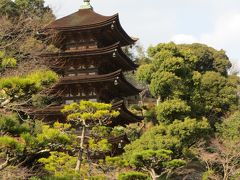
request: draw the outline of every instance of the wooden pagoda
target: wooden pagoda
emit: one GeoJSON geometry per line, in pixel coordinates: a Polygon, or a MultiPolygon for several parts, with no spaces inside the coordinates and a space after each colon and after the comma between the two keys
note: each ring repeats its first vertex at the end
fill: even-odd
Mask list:
{"type": "Polygon", "coordinates": [[[137,65],[123,52],[122,47],[134,44],[136,40],[130,37],[123,29],[120,24],[118,14],[111,16],[103,16],[94,12],[88,0],[84,0],[84,4],[79,11],[55,21],[46,27],[47,30],[52,30],[57,33],[57,40],[54,45],[60,49],[60,52],[42,54],[41,56],[47,60],[48,66],[61,76],[59,83],[53,88],[53,94],[57,94],[61,101],[60,105],[48,107],[39,111],[34,112],[34,115],[41,116],[50,120],[61,120],[65,118],[63,114],[60,111],[65,104],[69,104],[73,102],[78,102],[82,100],[87,100],[97,102],[112,103],[114,109],[120,111],[120,115],[117,119],[113,121],[111,125],[125,125],[131,123],[139,122],[142,118],[135,115],[126,108],[124,101],[129,97],[138,95],[141,92],[125,79],[123,73],[129,71],[133,71],[136,69],[137,65]]]}

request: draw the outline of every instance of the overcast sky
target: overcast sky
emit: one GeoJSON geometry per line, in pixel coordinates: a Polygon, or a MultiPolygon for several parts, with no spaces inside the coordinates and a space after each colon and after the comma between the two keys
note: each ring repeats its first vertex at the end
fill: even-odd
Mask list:
{"type": "MultiPolygon", "coordinates": [[[[121,24],[129,35],[140,38],[140,43],[146,48],[150,45],[154,45],[165,42],[173,41],[177,43],[189,43],[198,42],[207,44],[217,49],[224,49],[234,65],[240,72],[240,0],[92,0],[91,3],[95,11],[104,15],[112,15],[119,12],[121,24]]],[[[51,7],[58,18],[65,16],[78,10],[83,1],[84,0],[45,0],[47,5],[51,7]]]]}

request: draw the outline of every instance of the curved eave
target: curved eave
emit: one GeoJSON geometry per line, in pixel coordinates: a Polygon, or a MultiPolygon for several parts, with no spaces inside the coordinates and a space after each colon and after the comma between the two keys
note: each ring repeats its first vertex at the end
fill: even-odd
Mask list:
{"type": "Polygon", "coordinates": [[[63,107],[65,106],[49,106],[51,107],[47,107],[42,109],[37,109],[33,110],[27,114],[30,114],[28,115],[43,116],[63,116],[62,112],[61,114],[61,109],[65,108],[63,107]]]}
{"type": "MultiPolygon", "coordinates": [[[[55,30],[60,32],[79,31],[90,31],[88,30],[94,31],[100,29],[102,29],[109,26],[112,30],[113,34],[115,31],[116,35],[117,36],[122,38],[116,41],[120,41],[122,46],[125,46],[134,44],[139,39],[130,37],[123,28],[120,23],[119,16],[120,15],[116,14],[112,16],[109,16],[107,20],[98,23],[92,24],[83,25],[73,26],[67,26],[61,25],[63,26],[57,26],[51,25],[51,24],[46,27],[45,26],[45,31],[50,30],[55,30]],[[111,25],[115,25],[116,26],[112,29],[111,25]]],[[[57,20],[55,21],[60,21],[61,19],[57,20]]]]}
{"type": "Polygon", "coordinates": [[[116,80],[118,80],[119,84],[127,85],[125,86],[132,90],[133,94],[137,94],[143,91],[139,89],[138,89],[132,85],[132,84],[127,81],[122,73],[122,70],[119,70],[112,73],[101,75],[93,75],[79,76],[67,77],[63,77],[56,86],[57,87],[63,85],[80,84],[91,83],[108,82],[112,82],[112,83],[116,80]]]}
{"type": "MultiPolygon", "coordinates": [[[[123,100],[112,104],[112,109],[120,112],[120,115],[112,121],[109,125],[111,126],[122,125],[126,125],[139,122],[143,120],[143,117],[140,117],[134,114],[127,109],[125,105],[123,100]]],[[[33,110],[28,114],[31,115],[43,117],[56,116],[64,118],[66,118],[64,114],[62,113],[61,112],[61,108],[62,110],[64,106],[52,106],[42,109],[33,110]]]]}
{"type": "Polygon", "coordinates": [[[92,56],[108,54],[113,52],[118,48],[119,44],[120,43],[118,43],[113,44],[113,45],[101,48],[94,49],[90,49],[83,51],[73,51],[65,52],[49,53],[41,54],[40,57],[50,58],[55,57],[65,58],[80,57],[92,56]]]}
{"type": "Polygon", "coordinates": [[[83,51],[65,52],[53,53],[49,53],[41,54],[40,57],[51,58],[65,58],[67,59],[72,58],[76,58],[93,56],[97,56],[108,55],[113,56],[113,53],[117,53],[116,54],[119,59],[118,60],[118,64],[122,65],[128,68],[125,69],[128,70],[134,70],[139,66],[136,64],[125,54],[120,46],[120,44],[119,42],[110,46],[102,48],[96,49],[91,49],[83,51]]]}
{"type": "Polygon", "coordinates": [[[112,107],[114,109],[119,111],[120,113],[119,117],[118,117],[113,121],[111,125],[113,126],[120,125],[125,125],[133,123],[137,123],[143,120],[143,117],[138,116],[129,111],[126,107],[124,101],[120,101],[115,103],[114,103],[112,107]]]}
{"type": "Polygon", "coordinates": [[[133,38],[128,35],[121,25],[118,14],[117,13],[117,17],[116,22],[117,28],[115,28],[116,32],[121,36],[122,36],[122,38],[128,43],[122,43],[122,45],[126,45],[124,46],[135,44],[133,43],[137,43],[135,42],[139,40],[137,38],[133,38]]]}
{"type": "Polygon", "coordinates": [[[132,61],[123,51],[121,47],[118,47],[118,52],[117,50],[119,57],[124,61],[122,62],[126,62],[125,63],[129,68],[129,70],[134,70],[139,67],[139,66],[132,61]]]}
{"type": "Polygon", "coordinates": [[[103,27],[112,23],[118,16],[118,14],[116,14],[112,16],[105,16],[101,15],[90,9],[83,9],[85,10],[80,10],[74,13],[64,17],[56,20],[45,27],[46,31],[48,29],[58,30],[59,31],[80,30],[84,30],[97,28],[102,27],[103,27]]]}

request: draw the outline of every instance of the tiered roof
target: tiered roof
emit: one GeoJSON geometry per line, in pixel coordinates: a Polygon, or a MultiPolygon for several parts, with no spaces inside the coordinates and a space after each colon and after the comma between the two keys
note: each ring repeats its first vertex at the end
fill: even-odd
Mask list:
{"type": "Polygon", "coordinates": [[[122,46],[134,44],[137,40],[138,39],[132,38],[125,32],[120,23],[118,14],[116,14],[112,16],[103,16],[97,13],[92,9],[80,9],[79,11],[74,13],[70,15],[57,20],[52,23],[45,28],[48,29],[52,29],[57,30],[61,32],[76,31],[94,31],[99,32],[100,29],[101,33],[100,36],[105,37],[106,39],[110,37],[114,37],[117,43],[119,41],[122,46]],[[106,28],[109,31],[101,31],[106,28]]]}
{"type": "MultiPolygon", "coordinates": [[[[97,87],[99,92],[102,87],[104,92],[110,98],[108,102],[110,102],[114,99],[122,99],[123,97],[132,96],[138,94],[141,90],[136,88],[124,78],[123,72],[133,70],[135,70],[137,66],[123,51],[121,47],[134,44],[136,39],[130,37],[123,29],[120,24],[118,14],[111,16],[103,16],[93,11],[92,7],[85,9],[81,9],[77,12],[57,20],[46,27],[46,30],[55,30],[62,39],[58,41],[56,45],[60,48],[60,52],[43,54],[42,53],[41,57],[48,59],[50,67],[54,63],[55,69],[70,70],[65,64],[77,62],[77,66],[82,63],[90,62],[104,66],[109,70],[96,73],[92,73],[91,75],[82,73],[77,73],[73,76],[68,75],[62,77],[57,85],[53,87],[52,92],[57,92],[59,89],[64,90],[73,88],[77,89],[77,86],[88,85],[92,87],[97,87]],[[82,44],[80,47],[84,46],[84,43],[88,43],[89,38],[92,42],[96,41],[99,44],[86,48],[67,49],[64,45],[70,41],[75,40],[82,44]],[[55,60],[60,61],[59,63],[55,63],[55,60]],[[95,62],[104,62],[103,64],[95,62]],[[55,64],[61,64],[58,66],[55,64]]],[[[108,125],[124,125],[142,120],[142,118],[136,116],[127,109],[123,101],[119,101],[113,104],[113,109],[120,111],[120,116],[108,125]]],[[[52,120],[57,117],[60,119],[65,118],[61,112],[62,106],[51,106],[44,109],[35,111],[31,114],[38,116],[48,117],[48,119],[52,118],[52,120]]],[[[72,71],[83,71],[83,69],[80,70],[74,67],[69,67],[75,69],[72,71]]],[[[78,97],[70,97],[73,98],[80,98],[78,97]]]]}
{"type": "Polygon", "coordinates": [[[84,84],[88,83],[95,84],[95,85],[100,83],[100,86],[105,86],[103,85],[111,84],[109,91],[109,93],[115,89],[117,88],[117,90],[122,97],[132,96],[137,94],[141,92],[141,90],[136,88],[130,83],[126,80],[122,72],[122,70],[120,70],[113,72],[113,73],[101,75],[91,75],[67,77],[63,77],[60,81],[54,88],[55,89],[59,89],[59,87],[65,85],[84,84]]]}
{"type": "MultiPolygon", "coordinates": [[[[111,122],[109,122],[109,126],[123,125],[124,126],[132,123],[136,123],[142,120],[142,117],[140,117],[135,115],[127,109],[123,101],[122,100],[115,103],[113,103],[112,108],[114,110],[120,111],[120,115],[115,119],[111,122]]],[[[61,108],[62,110],[64,106],[63,105],[61,106],[53,106],[47,107],[41,110],[36,110],[30,113],[30,115],[33,115],[39,117],[48,117],[48,120],[53,121],[54,121],[53,117],[59,117],[57,118],[62,119],[66,118],[64,114],[61,113],[61,108]]]]}
{"type": "Polygon", "coordinates": [[[86,60],[83,58],[89,58],[89,57],[93,60],[102,61],[103,59],[116,64],[118,67],[124,71],[129,71],[134,70],[138,67],[123,51],[121,47],[119,42],[110,46],[94,49],[87,49],[83,51],[72,51],[64,52],[50,53],[42,54],[41,57],[50,58],[61,58],[65,60],[66,61],[68,60],[73,61],[74,57],[74,61],[81,60],[86,60]]]}

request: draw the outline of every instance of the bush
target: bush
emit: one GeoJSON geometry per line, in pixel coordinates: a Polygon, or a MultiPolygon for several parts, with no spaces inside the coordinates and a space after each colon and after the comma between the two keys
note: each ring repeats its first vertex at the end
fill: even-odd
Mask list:
{"type": "Polygon", "coordinates": [[[124,173],[121,173],[118,178],[118,180],[150,180],[150,177],[147,175],[140,172],[128,172],[124,173]]]}
{"type": "Polygon", "coordinates": [[[2,61],[1,66],[4,68],[11,67],[9,68],[16,67],[17,63],[17,60],[14,58],[4,58],[2,61]]]}
{"type": "Polygon", "coordinates": [[[27,123],[23,123],[21,124],[19,120],[17,115],[15,114],[11,114],[13,115],[0,115],[0,129],[2,133],[6,133],[7,132],[8,134],[17,135],[21,134],[23,132],[29,132],[30,130],[30,128],[28,124],[27,123]]]}
{"type": "Polygon", "coordinates": [[[156,107],[157,119],[160,122],[168,123],[172,123],[175,119],[179,119],[181,120],[185,118],[191,110],[191,109],[187,104],[185,101],[178,99],[173,99],[171,100],[167,100],[161,103],[156,107]]]}
{"type": "Polygon", "coordinates": [[[0,59],[4,58],[5,54],[5,52],[4,51],[0,51],[0,59]]]}
{"type": "Polygon", "coordinates": [[[97,176],[90,177],[90,180],[107,180],[107,177],[103,176],[99,176],[101,175],[97,176]]]}
{"type": "Polygon", "coordinates": [[[18,99],[22,98],[27,99],[33,94],[35,94],[43,89],[48,87],[54,83],[58,80],[58,75],[55,73],[51,71],[47,70],[48,71],[41,70],[34,72],[27,75],[28,76],[24,76],[18,77],[20,76],[12,77],[5,77],[0,79],[0,89],[4,89],[6,95],[11,97],[12,98],[18,99]]]}

